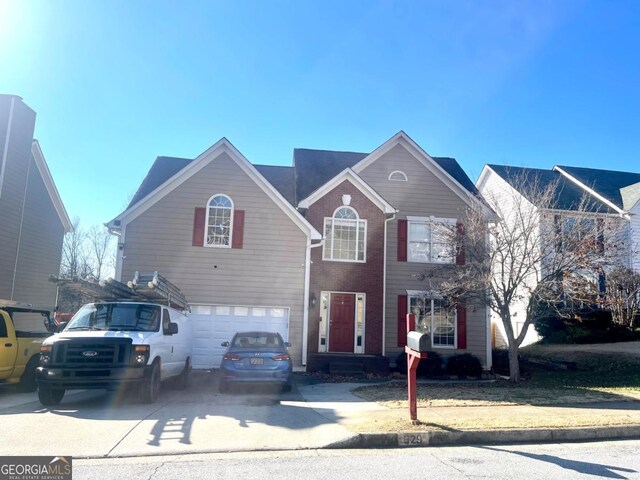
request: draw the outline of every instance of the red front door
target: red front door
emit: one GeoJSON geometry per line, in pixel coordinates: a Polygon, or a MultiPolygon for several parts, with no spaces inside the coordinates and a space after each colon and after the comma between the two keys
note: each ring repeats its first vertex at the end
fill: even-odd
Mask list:
{"type": "Polygon", "coordinates": [[[354,352],[354,337],[355,315],[355,294],[344,294],[332,293],[330,304],[330,327],[329,350],[332,352],[354,352]]]}

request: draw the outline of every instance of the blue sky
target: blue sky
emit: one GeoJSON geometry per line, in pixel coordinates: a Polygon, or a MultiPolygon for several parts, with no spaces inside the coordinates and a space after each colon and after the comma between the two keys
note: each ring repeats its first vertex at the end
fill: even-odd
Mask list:
{"type": "Polygon", "coordinates": [[[634,1],[347,1],[248,1],[0,0],[0,92],[18,94],[38,113],[36,133],[70,216],[78,216],[84,225],[106,222],[120,212],[157,155],[195,157],[224,135],[253,163],[290,165],[293,147],[370,151],[402,129],[432,155],[456,157],[474,182],[486,162],[547,168],[562,164],[640,171],[640,2],[634,1]]]}

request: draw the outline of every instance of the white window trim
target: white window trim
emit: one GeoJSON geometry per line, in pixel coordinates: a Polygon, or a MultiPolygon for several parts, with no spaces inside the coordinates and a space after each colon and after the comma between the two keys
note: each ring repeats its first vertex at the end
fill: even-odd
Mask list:
{"type": "Polygon", "coordinates": [[[231,197],[223,193],[218,193],[211,196],[207,202],[206,206],[206,210],[204,238],[204,247],[211,248],[232,248],[233,226],[234,221],[235,205],[231,197]],[[208,244],[207,240],[209,225],[210,204],[213,199],[218,196],[222,196],[228,199],[231,204],[230,226],[229,235],[229,245],[222,245],[208,244]]]}
{"type": "MultiPolygon", "coordinates": [[[[457,219],[431,216],[430,217],[412,216],[407,216],[407,262],[413,263],[436,264],[454,265],[456,263],[455,246],[452,246],[452,261],[443,261],[433,260],[425,261],[413,259],[411,256],[410,242],[411,244],[410,230],[411,232],[410,225],[413,223],[418,223],[422,224],[427,223],[441,223],[455,226],[457,223],[457,219]]],[[[430,245],[432,248],[432,243],[430,238],[430,245]]]]}
{"type": "MultiPolygon", "coordinates": [[[[433,317],[431,317],[430,334],[430,338],[431,348],[435,349],[452,350],[456,350],[458,347],[458,340],[457,309],[454,309],[454,345],[434,345],[434,334],[433,317]]],[[[407,312],[411,314],[411,297],[420,297],[431,301],[435,300],[439,300],[443,298],[441,295],[436,292],[432,292],[428,294],[422,291],[407,290],[407,312]]],[[[433,304],[431,310],[433,313],[433,304]]]]}
{"type": "Polygon", "coordinates": [[[397,170],[392,172],[391,172],[388,177],[388,180],[391,181],[406,182],[408,181],[408,177],[407,176],[403,171],[397,170]],[[402,175],[403,178],[401,179],[391,178],[395,175],[393,174],[398,174],[402,175]]]}
{"type": "MultiPolygon", "coordinates": [[[[345,206],[343,205],[335,209],[331,217],[324,217],[323,224],[323,235],[324,235],[327,220],[332,220],[332,234],[334,229],[333,221],[338,210],[346,208],[354,212],[356,216],[357,227],[356,228],[356,260],[327,258],[325,248],[322,248],[323,261],[339,262],[346,263],[366,263],[367,255],[367,239],[368,223],[366,219],[362,219],[354,208],[350,206],[345,206]],[[359,237],[359,223],[363,221],[364,227],[363,260],[357,260],[358,253],[357,248],[359,237]]],[[[331,250],[333,253],[333,234],[331,239],[322,237],[325,242],[331,241],[331,250]]]]}

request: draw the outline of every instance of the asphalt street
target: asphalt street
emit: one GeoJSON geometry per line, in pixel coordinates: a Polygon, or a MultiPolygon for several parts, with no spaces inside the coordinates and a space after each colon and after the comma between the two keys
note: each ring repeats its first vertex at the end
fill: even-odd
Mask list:
{"type": "Polygon", "coordinates": [[[532,480],[609,478],[614,479],[640,479],[640,441],[599,442],[598,443],[422,448],[378,450],[313,450],[289,452],[262,452],[111,459],[81,460],[74,461],[74,479],[111,479],[136,478],[153,480],[178,479],[237,479],[248,478],[265,480],[336,479],[445,479],[449,480],[468,479],[505,479],[532,480]]]}

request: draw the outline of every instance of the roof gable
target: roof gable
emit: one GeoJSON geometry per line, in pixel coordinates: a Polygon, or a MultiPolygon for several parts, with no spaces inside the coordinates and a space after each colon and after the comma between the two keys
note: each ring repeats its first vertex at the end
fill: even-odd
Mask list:
{"type": "MultiPolygon", "coordinates": [[[[227,153],[231,158],[283,211],[300,229],[312,239],[317,240],[322,238],[319,232],[304,219],[299,213],[231,143],[225,138],[223,138],[192,161],[188,161],[186,165],[136,202],[128,207],[125,211],[107,223],[108,228],[118,229],[122,223],[126,223],[138,217],[161,199],[194,175],[207,165],[218,158],[223,153],[227,153]]],[[[149,185],[158,183],[150,180],[149,185]]]]}
{"type": "Polygon", "coordinates": [[[397,145],[401,145],[412,155],[456,194],[466,203],[480,202],[485,207],[475,186],[454,159],[442,157],[440,163],[429,155],[420,147],[404,132],[400,131],[367,156],[352,167],[355,173],[359,173],[372,163],[379,159],[397,145]],[[447,171],[447,167],[452,170],[447,171]],[[463,186],[462,182],[467,185],[463,186]]]}
{"type": "MultiPolygon", "coordinates": [[[[491,170],[522,195],[529,201],[535,205],[535,198],[531,198],[531,195],[518,189],[521,185],[523,176],[528,181],[536,183],[539,188],[544,189],[556,182],[557,187],[554,192],[554,197],[552,203],[554,209],[561,210],[574,210],[579,207],[586,192],[559,172],[552,170],[541,169],[492,164],[487,164],[478,182],[479,184],[486,174],[486,167],[491,170]]],[[[592,201],[580,207],[595,213],[617,213],[613,209],[593,196],[592,201]]]]}
{"type": "Polygon", "coordinates": [[[356,174],[351,169],[347,168],[338,175],[333,176],[330,181],[326,183],[321,187],[317,189],[308,197],[299,202],[299,208],[307,208],[346,180],[350,182],[368,198],[379,208],[385,213],[392,214],[397,210],[391,205],[356,174]]]}
{"type": "Polygon", "coordinates": [[[59,217],[65,232],[67,233],[73,231],[73,226],[57,189],[54,182],[38,141],[33,139],[31,153],[34,159],[36,165],[45,185],[46,190],[59,217]]]}

